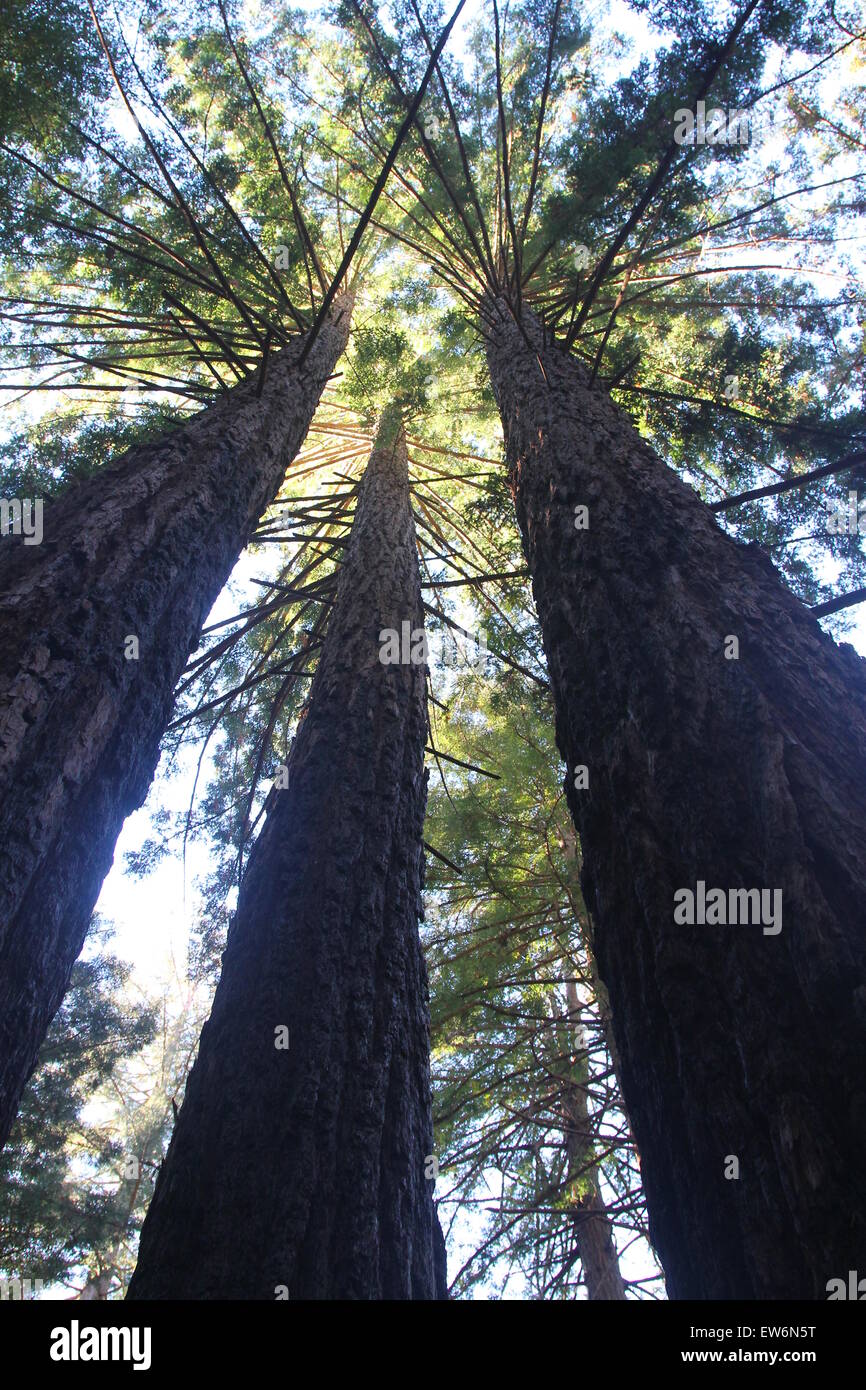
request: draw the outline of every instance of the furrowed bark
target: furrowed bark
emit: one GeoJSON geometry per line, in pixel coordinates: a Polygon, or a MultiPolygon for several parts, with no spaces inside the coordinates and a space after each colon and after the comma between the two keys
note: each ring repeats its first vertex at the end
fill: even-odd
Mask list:
{"type": "Polygon", "coordinates": [[[423,655],[420,664],[382,664],[380,630],[423,629],[423,614],[404,434],[386,418],[370,457],[310,700],[288,759],[288,786],[272,793],[273,808],[251,853],[224,955],[221,980],[142,1233],[138,1265],[127,1296],[133,1299],[429,1299],[446,1297],[444,1248],[424,1167],[432,1145],[426,969],[418,937],[427,779],[424,764],[427,724],[423,655]],[[288,1049],[275,1046],[278,1028],[288,1028],[288,1049]]]}
{"type": "Polygon", "coordinates": [[[625,1100],[641,1156],[652,1232],[673,1298],[826,1298],[828,1281],[862,1265],[866,1228],[862,1157],[866,1147],[866,933],[862,924],[866,885],[866,681],[862,659],[824,634],[760,551],[726,537],[695,493],[664,465],[602,389],[589,390],[587,371],[544,341],[536,319],[524,312],[525,340],[502,300],[493,303],[487,355],[505,432],[510,478],[547,653],[569,804],[582,841],[584,896],[595,923],[597,961],[610,995],[625,1100]],[[771,889],[766,911],[757,923],[686,925],[674,921],[674,893],[715,889],[771,889]],[[774,890],[782,890],[782,930],[773,933],[774,890]],[[577,766],[588,766],[589,787],[577,790],[577,766]],[[579,505],[588,506],[588,529],[576,529],[579,505]]]}
{"type": "Polygon", "coordinates": [[[169,719],[176,684],[211,606],[306,434],[322,390],[347,340],[352,298],[346,296],[321,332],[303,370],[294,365],[305,343],[300,339],[270,359],[263,386],[254,378],[159,442],[129,451],[120,461],[45,508],[43,544],[28,546],[18,537],[0,541],[0,837],[5,861],[0,881],[0,1146],[5,1140],[46,1030],[62,998],[124,820],[143,801],[156,766],[161,736],[169,719]],[[127,659],[129,636],[139,640],[138,659],[127,659]]]}

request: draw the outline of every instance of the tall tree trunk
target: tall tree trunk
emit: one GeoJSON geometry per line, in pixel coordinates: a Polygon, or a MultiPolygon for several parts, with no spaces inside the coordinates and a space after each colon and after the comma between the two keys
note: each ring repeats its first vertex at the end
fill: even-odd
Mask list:
{"type": "Polygon", "coordinates": [[[596,954],[611,1000],[625,1098],[640,1152],[653,1235],[673,1298],[825,1298],[827,1282],[861,1265],[866,1244],[866,1194],[861,1177],[866,1138],[866,937],[863,921],[866,881],[866,734],[864,665],[850,647],[836,645],[787,589],[762,551],[727,538],[695,493],[664,465],[584,368],[544,342],[539,323],[525,312],[521,331],[501,299],[491,306],[487,355],[505,432],[510,478],[549,664],[568,799],[582,843],[584,896],[596,925],[596,954]],[[754,925],[685,925],[675,920],[675,892],[712,889],[771,889],[764,920],[754,925]],[[774,889],[782,891],[782,930],[771,922],[774,889]]]}
{"type": "Polygon", "coordinates": [[[0,556],[0,836],[5,862],[0,884],[0,1147],[6,1140],[18,1102],[51,1019],[63,997],[123,821],[144,799],[157,762],[160,738],[170,717],[174,689],[211,606],[306,434],[323,387],[347,341],[352,299],[347,295],[324,326],[303,369],[295,367],[303,338],[270,359],[262,388],[253,379],[159,442],[129,451],[120,461],[45,508],[43,542],[38,547],[4,539],[0,556]]]}
{"type": "Polygon", "coordinates": [[[287,788],[273,794],[273,808],[251,853],[224,955],[221,980],[142,1233],[138,1265],[127,1296],[140,1299],[429,1299],[445,1296],[444,1253],[424,1164],[432,1152],[427,985],[417,926],[423,877],[422,829],[426,802],[425,746],[427,729],[423,652],[419,664],[382,664],[380,631],[423,630],[423,613],[403,428],[386,414],[360,488],[356,514],[308,706],[289,755],[287,788]]]}
{"type": "MultiPolygon", "coordinates": [[[[575,1240],[590,1300],[625,1301],[625,1287],[620,1271],[610,1220],[600,1187],[600,1172],[597,1164],[589,1162],[593,1153],[593,1131],[589,1113],[586,1087],[569,1081],[563,1096],[563,1107],[569,1180],[580,1181],[584,1192],[570,1206],[575,1240]]],[[[566,985],[569,1019],[578,1039],[578,1050],[583,1051],[583,1031],[580,1025],[580,1007],[574,980],[567,980],[566,985]]]]}
{"type": "Polygon", "coordinates": [[[77,1297],[80,1301],[90,1301],[107,1300],[111,1284],[112,1276],[111,1272],[102,1272],[96,1275],[90,1275],[85,1285],[77,1297]]]}

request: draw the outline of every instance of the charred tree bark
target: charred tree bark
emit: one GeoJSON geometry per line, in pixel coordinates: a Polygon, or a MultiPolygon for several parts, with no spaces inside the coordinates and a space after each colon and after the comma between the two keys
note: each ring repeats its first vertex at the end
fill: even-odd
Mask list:
{"type": "Polygon", "coordinates": [[[380,631],[423,630],[423,614],[404,434],[386,416],[361,484],[355,518],[309,703],[288,758],[288,787],[279,791],[249,860],[223,959],[222,976],[141,1237],[139,1261],[127,1295],[134,1299],[431,1299],[445,1296],[444,1250],[424,1166],[432,1146],[426,970],[417,931],[423,871],[422,829],[426,802],[424,755],[427,727],[424,657],[419,645],[416,663],[382,664],[380,631]],[[288,1030],[289,1048],[275,1047],[280,1027],[288,1030]]]}
{"type": "MultiPolygon", "coordinates": [[[[825,635],[759,550],[726,537],[699,498],[666,467],[582,366],[545,343],[538,322],[525,313],[521,332],[502,300],[490,305],[487,356],[504,427],[510,478],[549,664],[569,804],[582,841],[584,898],[596,924],[596,956],[610,995],[625,1099],[641,1156],[653,1236],[674,1298],[825,1298],[828,1281],[862,1265],[866,1234],[862,1158],[866,1145],[866,933],[863,922],[866,881],[866,681],[861,658],[825,635]],[[781,890],[782,930],[773,930],[774,897],[756,924],[681,924],[674,920],[675,892],[692,890],[697,918],[701,882],[710,888],[781,890]]],[[[741,917],[755,909],[742,898],[732,903],[741,917]]]]}
{"type": "Polygon", "coordinates": [[[63,996],[123,821],[144,799],[158,759],[160,738],[170,717],[174,689],[209,609],[306,435],[322,389],[346,343],[352,302],[346,296],[321,332],[302,371],[295,366],[303,338],[270,359],[264,383],[252,379],[158,443],[131,450],[120,461],[45,508],[43,544],[35,547],[6,538],[0,551],[0,837],[4,858],[0,887],[0,1147],[6,1141],[19,1099],[49,1024],[63,996]]]}
{"type": "MultiPolygon", "coordinates": [[[[563,1112],[569,1180],[579,1181],[584,1190],[579,1202],[572,1203],[570,1210],[575,1239],[590,1301],[624,1301],[626,1296],[613,1237],[612,1226],[600,1188],[600,1170],[592,1161],[594,1138],[585,1087],[569,1081],[563,1096],[563,1112]]],[[[574,981],[568,980],[566,989],[570,1024],[577,1035],[579,1052],[583,1050],[583,1031],[580,1025],[580,1008],[574,981]]]]}

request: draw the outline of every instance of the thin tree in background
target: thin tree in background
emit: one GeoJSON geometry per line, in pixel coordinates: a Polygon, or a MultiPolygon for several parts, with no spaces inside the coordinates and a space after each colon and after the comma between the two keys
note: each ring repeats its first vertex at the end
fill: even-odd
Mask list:
{"type": "MultiPolygon", "coordinates": [[[[648,1238],[639,1175],[610,1053],[605,1004],[593,974],[586,918],[574,862],[575,836],[556,774],[548,695],[512,669],[494,682],[464,678],[451,696],[435,741],[464,766],[449,770],[449,787],[432,789],[426,831],[439,856],[429,866],[424,938],[431,978],[434,1110],[440,1166],[439,1208],[446,1232],[466,1254],[454,1264],[451,1291],[464,1298],[479,1289],[546,1299],[586,1297],[593,1301],[658,1295],[659,1277],[623,1279],[618,1253],[648,1238]]],[[[645,1248],[640,1273],[652,1268],[645,1248]]]]}

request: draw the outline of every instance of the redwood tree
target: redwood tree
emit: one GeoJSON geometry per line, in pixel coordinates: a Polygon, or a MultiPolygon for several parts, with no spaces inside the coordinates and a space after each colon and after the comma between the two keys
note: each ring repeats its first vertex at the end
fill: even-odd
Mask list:
{"type": "Polygon", "coordinates": [[[277,778],[263,829],[251,852],[226,946],[220,983],[142,1234],[138,1265],[128,1292],[133,1299],[425,1299],[445,1297],[444,1248],[431,1196],[432,1153],[426,973],[417,930],[423,871],[422,829],[426,799],[425,747],[427,731],[421,590],[403,429],[393,412],[385,412],[359,492],[356,512],[308,708],[287,760],[287,786],[277,778]],[[388,663],[387,630],[404,642],[400,662],[388,663]]]}
{"type": "Polygon", "coordinates": [[[318,333],[303,368],[297,364],[307,338],[300,335],[271,357],[267,368],[155,444],[132,449],[118,462],[45,506],[43,544],[30,545],[21,537],[3,539],[0,557],[0,829],[7,866],[0,885],[0,1142],[4,1142],[46,1029],[63,996],[123,821],[145,799],[178,681],[206,615],[305,436],[322,390],[347,341],[352,299],[347,295],[318,333]]]}
{"type": "Polygon", "coordinates": [[[866,1240],[866,1212],[857,1159],[866,1142],[866,1110],[861,1061],[866,1040],[866,939],[861,926],[866,877],[861,851],[866,819],[866,667],[850,647],[837,645],[782,582],[764,553],[724,534],[703,502],[663,463],[583,366],[546,341],[539,322],[524,308],[519,320],[502,299],[491,310],[487,355],[505,432],[509,473],[547,653],[569,804],[582,842],[584,896],[595,923],[595,950],[611,1002],[624,1095],[640,1152],[653,1234],[674,1298],[819,1298],[829,1280],[856,1266],[866,1240]],[[778,920],[736,925],[681,925],[674,916],[676,892],[712,888],[780,891],[778,920]]]}

